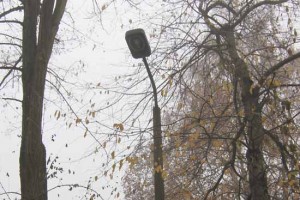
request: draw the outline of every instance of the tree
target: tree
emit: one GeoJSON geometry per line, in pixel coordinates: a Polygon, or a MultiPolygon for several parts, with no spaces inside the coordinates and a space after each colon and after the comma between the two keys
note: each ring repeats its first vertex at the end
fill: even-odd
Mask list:
{"type": "Polygon", "coordinates": [[[22,127],[22,137],[20,155],[20,168],[21,190],[22,199],[47,199],[47,182],[46,159],[46,151],[42,141],[42,130],[41,126],[42,122],[43,104],[44,91],[46,79],[47,66],[51,55],[54,42],[58,29],[60,21],[63,15],[67,0],[56,1],[52,0],[46,0],[42,2],[38,0],[31,0],[29,1],[24,1],[24,18],[23,22],[22,55],[23,64],[22,71],[23,93],[22,110],[23,108],[22,127]]]}
{"type": "Polygon", "coordinates": [[[29,0],[27,1],[20,1],[22,5],[13,4],[6,4],[5,11],[1,13],[1,18],[6,18],[1,22],[6,23],[12,23],[21,24],[22,28],[22,39],[13,36],[5,35],[7,41],[17,41],[16,43],[12,42],[6,44],[21,47],[21,59],[12,60],[19,54],[12,55],[10,63],[5,63],[3,68],[9,71],[2,81],[1,86],[15,69],[22,72],[23,93],[22,108],[22,135],[20,156],[21,199],[47,199],[47,182],[46,159],[46,151],[42,141],[42,122],[43,106],[44,90],[45,86],[47,69],[57,31],[64,12],[67,0],[56,1],[52,0],[46,0],[42,1],[36,0],[29,0]],[[24,11],[23,22],[16,20],[7,20],[8,15],[16,12],[17,11],[24,11]],[[23,44],[18,44],[21,40],[23,44]],[[22,67],[19,66],[22,61],[22,67]]]}
{"type": "MultiPolygon", "coordinates": [[[[296,122],[299,120],[298,113],[299,98],[292,93],[300,89],[297,79],[298,70],[293,67],[297,63],[300,53],[296,53],[296,45],[299,41],[297,30],[292,24],[299,12],[299,5],[293,1],[261,1],[194,1],[190,2],[182,1],[176,3],[169,1],[162,5],[161,13],[167,21],[154,28],[151,34],[158,47],[155,51],[156,55],[153,59],[153,63],[158,63],[156,68],[157,72],[167,74],[166,83],[159,88],[165,96],[165,105],[172,104],[166,108],[176,108],[189,103],[193,108],[184,111],[180,117],[172,120],[169,124],[173,124],[177,131],[172,129],[174,138],[176,132],[185,138],[194,133],[200,133],[199,142],[206,140],[201,144],[202,150],[197,153],[197,162],[210,171],[200,171],[205,175],[211,174],[210,178],[202,179],[207,181],[201,199],[216,198],[224,192],[223,182],[236,182],[235,186],[226,188],[228,198],[232,198],[231,194],[237,198],[258,199],[285,198],[296,197],[298,192],[295,177],[299,170],[296,163],[298,159],[297,152],[299,147],[297,141],[299,129],[296,122]],[[220,88],[228,88],[226,104],[218,101],[220,88]],[[204,80],[196,87],[195,76],[198,72],[204,80]],[[215,163],[201,164],[203,157],[209,162],[213,157],[215,163]],[[162,66],[166,62],[172,63],[170,68],[162,66]],[[207,84],[211,92],[201,90],[207,84]],[[174,87],[168,87],[171,79],[174,87]],[[192,98],[188,97],[184,90],[189,92],[192,98]],[[183,93],[177,98],[173,94],[178,94],[183,93]],[[222,149],[223,155],[217,152],[222,149]],[[199,110],[194,114],[192,110],[199,110]]],[[[193,152],[194,147],[187,152],[193,152]]]]}

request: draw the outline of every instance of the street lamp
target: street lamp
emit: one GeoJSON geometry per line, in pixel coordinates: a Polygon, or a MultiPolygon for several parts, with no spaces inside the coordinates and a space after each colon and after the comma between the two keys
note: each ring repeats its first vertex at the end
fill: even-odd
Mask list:
{"type": "Polygon", "coordinates": [[[153,129],[154,151],[153,150],[154,158],[154,182],[155,196],[155,200],[164,200],[164,181],[162,176],[163,168],[162,142],[161,119],[160,109],[158,105],[157,94],[157,89],[151,72],[146,58],[151,55],[151,49],[144,31],[143,29],[132,29],[134,30],[127,31],[125,35],[125,39],[133,57],[137,59],[138,58],[142,58],[144,63],[152,86],[155,106],[153,108],[153,129]]]}

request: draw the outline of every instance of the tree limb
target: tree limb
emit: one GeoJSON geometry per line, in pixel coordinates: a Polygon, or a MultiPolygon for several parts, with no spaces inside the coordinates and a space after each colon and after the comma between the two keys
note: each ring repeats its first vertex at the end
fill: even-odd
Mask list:
{"type": "Polygon", "coordinates": [[[3,12],[3,13],[0,14],[0,18],[1,18],[15,11],[19,11],[24,9],[24,6],[17,6],[19,7],[15,7],[3,12]]]}
{"type": "Polygon", "coordinates": [[[279,69],[290,62],[291,62],[299,58],[300,58],[300,52],[297,53],[281,61],[275,65],[273,66],[264,73],[263,76],[259,82],[260,83],[261,83],[269,76],[274,73],[275,73],[275,71],[279,69]]]}
{"type": "Polygon", "coordinates": [[[275,5],[287,2],[289,0],[280,0],[276,1],[270,0],[266,0],[261,2],[260,2],[250,7],[242,14],[241,13],[241,11],[237,14],[241,14],[241,16],[234,22],[235,23],[231,25],[231,27],[235,27],[241,23],[248,15],[250,13],[257,8],[261,7],[259,6],[268,5],[275,5]]]}

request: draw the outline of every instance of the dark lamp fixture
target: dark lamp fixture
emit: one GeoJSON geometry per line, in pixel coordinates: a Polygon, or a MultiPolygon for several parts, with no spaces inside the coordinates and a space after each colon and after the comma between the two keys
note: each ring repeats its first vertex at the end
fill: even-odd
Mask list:
{"type": "Polygon", "coordinates": [[[134,58],[142,58],[147,57],[151,55],[151,51],[150,46],[148,42],[147,38],[143,29],[132,29],[134,30],[127,31],[125,35],[125,37],[126,41],[131,53],[134,58]]]}

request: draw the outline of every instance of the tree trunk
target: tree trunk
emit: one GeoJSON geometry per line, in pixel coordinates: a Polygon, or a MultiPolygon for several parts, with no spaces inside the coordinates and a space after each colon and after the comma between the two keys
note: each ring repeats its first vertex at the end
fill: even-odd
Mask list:
{"type": "Polygon", "coordinates": [[[42,141],[42,117],[44,92],[47,68],[52,49],[55,36],[66,5],[66,0],[61,0],[57,2],[53,0],[44,0],[42,6],[40,0],[25,0],[24,5],[23,36],[22,50],[23,62],[22,76],[23,88],[23,98],[22,107],[23,111],[22,120],[22,137],[20,153],[20,161],[21,196],[22,200],[47,200],[47,182],[46,159],[46,152],[45,147],[42,141]],[[41,20],[38,25],[38,18],[41,20]],[[40,35],[37,38],[37,32],[40,35]],[[36,29],[39,25],[39,30],[36,29]]]}
{"type": "Polygon", "coordinates": [[[248,142],[247,151],[246,155],[249,180],[249,187],[250,191],[249,200],[269,200],[268,188],[265,163],[263,155],[262,148],[264,133],[261,116],[261,107],[259,103],[259,87],[252,87],[253,82],[250,76],[249,70],[247,64],[240,57],[237,52],[235,41],[234,32],[233,30],[226,30],[225,37],[228,49],[229,55],[234,66],[234,76],[238,81],[241,88],[241,96],[245,117],[247,127],[246,131],[246,135],[248,142]]]}

